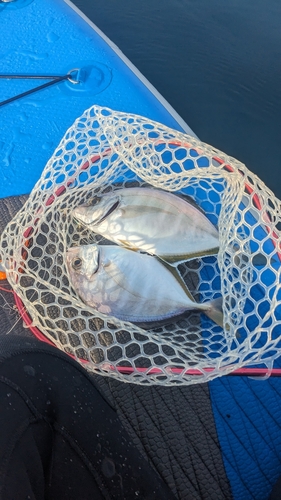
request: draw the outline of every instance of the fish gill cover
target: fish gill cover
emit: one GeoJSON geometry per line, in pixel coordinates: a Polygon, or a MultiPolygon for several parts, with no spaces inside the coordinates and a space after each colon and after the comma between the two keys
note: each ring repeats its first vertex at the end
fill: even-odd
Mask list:
{"type": "MultiPolygon", "coordinates": [[[[59,348],[73,356],[89,370],[128,382],[167,385],[200,383],[231,372],[245,365],[266,364],[269,368],[281,352],[281,301],[280,282],[281,256],[279,231],[280,219],[280,202],[258,177],[251,173],[243,164],[194,138],[142,117],[94,106],[84,112],[67,132],[48,163],[23,208],[7,226],[1,238],[0,252],[8,279],[22,305],[31,327],[51,341],[59,348]],[[117,199],[129,188],[154,193],[172,193],[176,199],[193,204],[206,220],[214,239],[209,251],[191,255],[170,258],[165,255],[150,255],[147,249],[133,247],[95,226],[82,223],[77,216],[77,207],[97,205],[110,197],[115,201],[99,218],[100,223],[118,207],[117,199]],[[171,273],[194,305],[180,315],[172,315],[164,321],[146,322],[145,310],[141,321],[130,321],[112,314],[111,302],[100,301],[102,307],[95,307],[75,285],[67,257],[74,253],[73,270],[81,267],[80,249],[92,244],[96,272],[100,265],[108,265],[108,255],[115,255],[105,246],[115,244],[124,252],[136,252],[129,268],[135,288],[134,275],[138,273],[140,286],[146,287],[146,280],[153,280],[153,300],[157,302],[157,277],[152,276],[155,267],[163,273],[159,280],[159,297],[162,291],[164,272],[171,273]],[[222,310],[222,323],[208,313],[208,304],[221,304],[222,310]],[[145,263],[149,257],[149,273],[145,276],[145,263]]],[[[188,238],[193,237],[188,224],[180,232],[188,238]]],[[[176,243],[179,229],[170,232],[176,243]]]]}

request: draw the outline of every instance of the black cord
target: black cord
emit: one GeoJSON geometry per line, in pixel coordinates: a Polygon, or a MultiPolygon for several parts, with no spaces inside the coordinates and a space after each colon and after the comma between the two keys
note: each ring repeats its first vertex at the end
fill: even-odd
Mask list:
{"type": "MultiPolygon", "coordinates": [[[[63,77],[60,75],[20,75],[8,74],[6,75],[0,74],[0,78],[5,79],[58,79],[63,77]]],[[[69,75],[70,74],[66,75],[68,77],[69,75]]]]}
{"type": "Polygon", "coordinates": [[[41,85],[22,93],[0,102],[0,107],[26,96],[61,82],[67,80],[71,81],[73,83],[80,83],[77,81],[70,74],[75,70],[73,70],[67,74],[63,76],[41,75],[0,75],[0,78],[5,79],[50,79],[51,81],[41,85]]]}

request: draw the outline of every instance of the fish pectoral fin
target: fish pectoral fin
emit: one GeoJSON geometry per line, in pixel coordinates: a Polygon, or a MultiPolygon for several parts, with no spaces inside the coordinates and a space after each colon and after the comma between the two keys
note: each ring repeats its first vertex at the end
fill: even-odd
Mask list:
{"type": "Polygon", "coordinates": [[[178,264],[184,262],[198,258],[201,258],[209,256],[218,254],[219,248],[220,247],[215,247],[205,251],[199,252],[195,252],[184,254],[177,254],[159,255],[158,257],[163,261],[173,266],[178,264]]]}

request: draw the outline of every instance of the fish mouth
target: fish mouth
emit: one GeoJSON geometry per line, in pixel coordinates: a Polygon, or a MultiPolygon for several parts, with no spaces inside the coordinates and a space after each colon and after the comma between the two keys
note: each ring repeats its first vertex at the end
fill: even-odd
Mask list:
{"type": "Polygon", "coordinates": [[[99,224],[101,223],[119,207],[120,203],[120,199],[117,199],[110,207],[102,217],[94,222],[94,224],[99,224]]]}

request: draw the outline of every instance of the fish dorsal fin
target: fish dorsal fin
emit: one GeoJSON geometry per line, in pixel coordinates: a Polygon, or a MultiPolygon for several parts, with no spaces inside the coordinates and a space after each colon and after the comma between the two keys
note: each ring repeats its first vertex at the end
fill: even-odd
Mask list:
{"type": "Polygon", "coordinates": [[[163,255],[159,256],[160,260],[165,262],[171,265],[177,264],[191,260],[198,258],[201,258],[213,255],[217,255],[219,250],[219,246],[214,248],[207,251],[198,252],[194,252],[189,254],[167,255],[163,255]]]}

